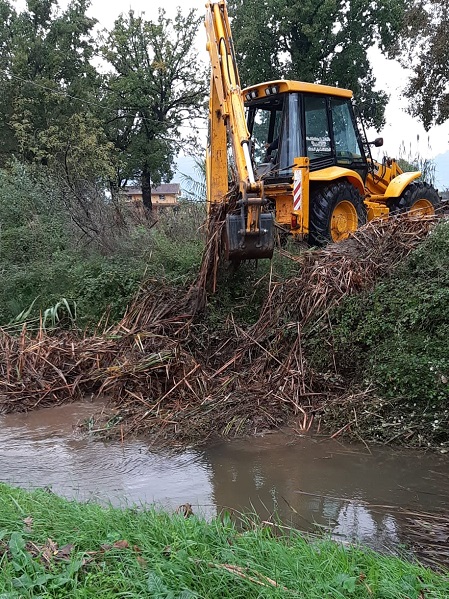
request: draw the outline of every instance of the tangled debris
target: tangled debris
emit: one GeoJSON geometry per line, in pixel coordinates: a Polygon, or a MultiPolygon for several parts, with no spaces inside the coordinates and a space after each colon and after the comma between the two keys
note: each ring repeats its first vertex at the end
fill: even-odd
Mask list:
{"type": "Polygon", "coordinates": [[[371,287],[379,277],[387,275],[425,238],[439,217],[415,218],[406,216],[368,224],[345,242],[290,258],[298,263],[298,275],[290,280],[272,284],[257,323],[245,331],[232,322],[225,338],[214,343],[199,331],[197,313],[202,304],[208,279],[215,276],[219,239],[213,236],[205,251],[206,256],[196,284],[187,293],[157,281],[148,281],[120,323],[92,336],[78,336],[72,332],[47,335],[42,329],[36,334],[29,334],[25,326],[19,336],[13,336],[4,331],[0,331],[0,410],[4,412],[29,410],[79,398],[88,394],[107,394],[116,413],[99,427],[109,435],[144,434],[161,443],[199,444],[216,435],[234,436],[280,426],[295,417],[300,429],[310,429],[317,411],[329,400],[349,395],[342,380],[315,371],[303,352],[303,329],[307,323],[326,318],[330,310],[349,294],[371,287]]]}
{"type": "Polygon", "coordinates": [[[449,519],[447,514],[439,513],[425,513],[406,511],[402,514],[406,517],[404,528],[408,539],[410,539],[412,549],[421,562],[435,569],[447,572],[449,565],[449,551],[448,547],[449,533],[449,519]]]}

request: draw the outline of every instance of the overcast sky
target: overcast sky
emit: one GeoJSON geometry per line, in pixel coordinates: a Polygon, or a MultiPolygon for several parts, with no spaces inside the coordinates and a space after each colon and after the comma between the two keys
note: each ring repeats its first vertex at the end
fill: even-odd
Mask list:
{"type": "MultiPolygon", "coordinates": [[[[387,108],[386,115],[387,122],[385,128],[377,133],[384,138],[384,147],[379,150],[379,158],[384,154],[394,157],[399,155],[401,146],[405,148],[405,154],[401,152],[404,157],[419,155],[426,158],[432,158],[449,150],[449,122],[426,133],[418,121],[406,113],[407,101],[402,97],[402,92],[407,80],[407,75],[399,64],[394,61],[388,61],[373,49],[370,54],[377,82],[377,87],[386,91],[390,96],[390,102],[387,108]]],[[[205,0],[136,0],[92,0],[92,5],[88,13],[97,19],[100,27],[110,29],[120,13],[127,12],[131,8],[137,13],[144,12],[147,19],[156,18],[160,7],[164,8],[169,16],[174,16],[177,6],[181,5],[183,11],[193,8],[197,9],[199,15],[203,15],[205,11],[205,0]]],[[[199,51],[200,58],[207,62],[208,56],[205,50],[206,36],[204,27],[201,27],[195,44],[199,51]]],[[[59,0],[61,7],[65,4],[64,0],[59,0]]],[[[377,132],[369,132],[370,136],[375,136],[377,132]]],[[[439,182],[449,185],[449,180],[439,182]]]]}
{"type": "MultiPolygon", "coordinates": [[[[415,156],[418,152],[421,156],[430,158],[449,150],[449,122],[442,126],[433,128],[430,133],[426,133],[421,125],[413,118],[405,112],[407,104],[401,93],[406,83],[407,78],[406,74],[400,65],[394,61],[388,61],[377,52],[373,51],[370,56],[374,66],[378,87],[386,91],[390,96],[390,102],[386,113],[387,123],[383,131],[379,131],[379,135],[383,135],[385,144],[381,152],[393,156],[398,155],[401,145],[405,145],[406,153],[415,156]]],[[[92,0],[90,14],[96,18],[103,27],[110,28],[116,17],[122,12],[126,12],[131,8],[137,12],[144,12],[146,17],[150,19],[157,17],[158,7],[163,7],[169,16],[175,15],[176,7],[181,4],[183,11],[194,7],[200,15],[205,13],[205,0],[185,0],[181,3],[177,0],[132,0],[128,2],[124,2],[117,0],[92,0]]],[[[200,56],[204,61],[209,60],[205,51],[205,30],[201,27],[196,45],[200,50],[200,56]]]]}

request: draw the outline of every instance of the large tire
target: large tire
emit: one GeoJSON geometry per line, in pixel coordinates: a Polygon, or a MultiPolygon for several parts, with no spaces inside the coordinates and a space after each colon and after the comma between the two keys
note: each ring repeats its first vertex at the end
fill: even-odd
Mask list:
{"type": "Polygon", "coordinates": [[[414,181],[406,187],[402,194],[399,198],[393,198],[388,201],[388,206],[392,214],[408,212],[424,215],[433,215],[437,209],[441,206],[441,201],[437,191],[430,185],[424,182],[418,181],[414,181]]]}
{"type": "Polygon", "coordinates": [[[336,242],[344,240],[353,232],[366,223],[367,218],[366,209],[361,195],[355,187],[345,180],[343,180],[312,190],[310,201],[310,220],[309,243],[320,246],[330,242],[336,242]]]}

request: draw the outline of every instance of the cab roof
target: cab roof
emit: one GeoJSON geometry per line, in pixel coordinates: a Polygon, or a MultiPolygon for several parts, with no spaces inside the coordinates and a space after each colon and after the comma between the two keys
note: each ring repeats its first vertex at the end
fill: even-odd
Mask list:
{"type": "Polygon", "coordinates": [[[247,99],[247,94],[256,91],[258,99],[273,95],[276,93],[299,92],[303,92],[342,97],[347,98],[352,98],[353,94],[351,90],[324,85],[290,80],[277,80],[258,84],[246,88],[241,91],[245,99],[247,99]],[[278,88],[278,92],[268,91],[274,88],[278,88]]]}

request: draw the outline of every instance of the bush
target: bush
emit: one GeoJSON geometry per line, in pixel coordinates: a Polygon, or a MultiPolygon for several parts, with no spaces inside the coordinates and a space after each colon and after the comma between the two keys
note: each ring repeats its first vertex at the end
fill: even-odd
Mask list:
{"type": "Polygon", "coordinates": [[[329,328],[310,332],[308,344],[314,358],[321,367],[331,370],[334,360],[340,375],[365,384],[373,384],[384,397],[391,398],[404,397],[421,404],[447,402],[449,395],[449,345],[447,341],[449,328],[449,223],[443,222],[437,227],[423,244],[388,279],[381,282],[370,292],[347,298],[331,315],[329,328]],[[332,338],[330,344],[323,344],[322,334],[332,338]]]}
{"type": "Polygon", "coordinates": [[[193,279],[200,263],[204,240],[202,225],[205,214],[204,205],[189,204],[181,205],[178,211],[166,210],[158,212],[156,224],[148,221],[127,205],[113,204],[101,190],[86,190],[86,197],[69,197],[67,187],[62,187],[50,172],[14,163],[9,169],[0,171],[0,266],[3,280],[0,290],[0,326],[6,324],[33,304],[30,318],[34,318],[64,298],[77,305],[78,326],[95,325],[106,310],[111,321],[119,319],[145,276],[185,282],[193,279]]]}
{"type": "Polygon", "coordinates": [[[144,275],[145,265],[135,260],[125,261],[101,257],[96,257],[76,264],[72,264],[69,272],[70,280],[70,299],[76,300],[79,326],[94,325],[99,322],[105,312],[108,312],[110,322],[118,321],[123,315],[129,302],[137,291],[144,275]]]}

